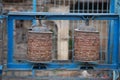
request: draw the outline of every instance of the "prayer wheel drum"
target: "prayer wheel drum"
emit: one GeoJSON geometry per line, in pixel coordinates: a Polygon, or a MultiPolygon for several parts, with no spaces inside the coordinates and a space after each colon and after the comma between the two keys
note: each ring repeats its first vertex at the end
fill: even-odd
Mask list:
{"type": "Polygon", "coordinates": [[[100,46],[99,32],[95,31],[92,32],[88,31],[75,30],[74,45],[74,50],[75,48],[74,53],[74,60],[77,61],[85,62],[94,61],[98,61],[99,59],[99,44],[100,46]]]}
{"type": "Polygon", "coordinates": [[[28,48],[27,57],[29,61],[36,62],[50,62],[52,59],[52,32],[39,32],[29,31],[28,34],[28,48]]]}

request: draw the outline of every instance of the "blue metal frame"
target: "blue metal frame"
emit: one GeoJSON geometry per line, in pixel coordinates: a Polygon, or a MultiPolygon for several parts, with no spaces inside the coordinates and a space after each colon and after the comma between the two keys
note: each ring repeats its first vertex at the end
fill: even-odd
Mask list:
{"type": "MultiPolygon", "coordinates": [[[[108,47],[107,51],[108,49],[107,53],[108,51],[107,55],[108,53],[107,57],[107,61],[106,62],[110,64],[111,62],[111,57],[112,55],[110,54],[114,52],[112,51],[113,45],[113,36],[112,38],[113,34],[112,35],[113,31],[113,27],[112,26],[114,25],[114,21],[109,21],[109,23],[108,28],[109,26],[108,30],[109,28],[108,35],[108,47]]],[[[109,9],[110,13],[115,13],[115,9],[116,11],[115,6],[116,1],[114,0],[110,0],[110,11],[109,9]]]]}
{"type": "Polygon", "coordinates": [[[37,10],[37,0],[33,0],[33,12],[36,12],[37,10]]]}
{"type": "MultiPolygon", "coordinates": [[[[117,13],[120,15],[120,0],[117,0],[116,6],[117,6],[116,9],[117,9],[117,13]]],[[[119,66],[120,66],[120,59],[119,59],[119,66]]],[[[119,56],[120,56],[120,52],[119,52],[119,56]]],[[[119,43],[119,46],[120,46],[120,43],[119,43]]],[[[120,41],[120,39],[119,40],[120,41]]],[[[120,22],[119,22],[120,23],[120,22]]],[[[120,57],[119,58],[120,58],[120,57]]]]}
{"type": "MultiPolygon", "coordinates": [[[[36,12],[37,10],[37,0],[33,0],[33,12],[36,12]]],[[[37,24],[36,23],[36,20],[33,20],[33,25],[37,24]]]]}
{"type": "Polygon", "coordinates": [[[2,73],[3,67],[4,66],[0,65],[0,76],[2,76],[2,73]]]}
{"type": "Polygon", "coordinates": [[[117,0],[116,7],[117,5],[117,13],[120,14],[120,0],[117,0]]]}
{"type": "MultiPolygon", "coordinates": [[[[7,22],[8,26],[7,24],[8,36],[8,56],[7,65],[8,69],[17,70],[32,70],[34,65],[34,64],[28,62],[24,63],[17,63],[13,61],[14,48],[13,44],[14,46],[14,39],[13,32],[14,20],[30,20],[39,19],[44,20],[42,19],[49,20],[87,20],[85,19],[90,18],[92,20],[114,20],[114,28],[112,25],[113,32],[114,33],[112,33],[114,38],[113,39],[113,46],[112,51],[113,49],[112,63],[110,64],[97,64],[97,63],[92,65],[93,68],[94,66],[94,69],[103,69],[114,70],[118,69],[118,61],[119,57],[118,59],[119,51],[118,53],[119,49],[119,20],[120,22],[119,17],[119,15],[111,13],[110,15],[110,13],[104,14],[91,14],[87,13],[82,14],[81,12],[81,14],[75,13],[68,13],[64,14],[60,13],[56,13],[40,12],[12,12],[14,13],[9,13],[8,15],[7,22]]],[[[45,63],[46,67],[45,69],[49,70],[54,69],[61,69],[74,70],[78,70],[82,67],[85,66],[86,68],[90,66],[87,66],[87,67],[81,63],[77,62],[73,62],[65,64],[64,64],[53,62],[49,63],[45,63]]],[[[41,69],[40,67],[39,69],[41,69]]]]}

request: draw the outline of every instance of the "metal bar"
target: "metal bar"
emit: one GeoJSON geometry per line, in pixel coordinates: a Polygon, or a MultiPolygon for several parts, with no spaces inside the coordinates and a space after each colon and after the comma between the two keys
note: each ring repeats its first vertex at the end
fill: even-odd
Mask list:
{"type": "Polygon", "coordinates": [[[58,5],[60,8],[61,0],[59,0],[58,3],[59,3],[58,5]]]}
{"type": "MultiPolygon", "coordinates": [[[[120,67],[120,50],[119,52],[119,69],[120,67]]],[[[120,28],[120,24],[119,24],[119,35],[120,33],[120,28]]],[[[120,48],[120,39],[119,40],[119,50],[120,48]]],[[[120,19],[119,21],[119,22],[120,23],[120,19]]],[[[120,18],[120,16],[118,17],[120,18]]],[[[119,36],[120,37],[120,35],[119,36]]]]}
{"type": "MultiPolygon", "coordinates": [[[[9,16],[13,16],[17,15],[20,16],[24,15],[29,16],[33,16],[37,15],[35,16],[39,15],[43,16],[42,15],[50,16],[49,15],[57,16],[55,15],[60,15],[64,16],[69,15],[67,16],[71,15],[76,16],[74,15],[78,16],[76,15],[81,16],[88,16],[86,15],[90,16],[94,15],[92,16],[114,16],[119,14],[109,13],[103,13],[105,14],[101,13],[97,13],[99,14],[93,13],[89,14],[91,13],[62,13],[48,12],[11,12],[7,15],[9,16]]],[[[106,20],[105,18],[104,20],[106,20]]]]}
{"type": "MultiPolygon", "coordinates": [[[[111,60],[110,59],[112,51],[111,48],[112,50],[113,42],[112,44],[113,40],[111,37],[113,35],[111,34],[112,30],[112,25],[110,28],[109,26],[108,37],[108,47],[107,51],[108,49],[107,53],[108,51],[107,55],[108,53],[107,58],[107,63],[110,63],[111,60]]],[[[110,27],[110,24],[109,25],[110,27]]]]}
{"type": "MultiPolygon", "coordinates": [[[[106,55],[106,63],[108,59],[108,53],[107,55],[108,51],[107,53],[108,49],[107,51],[108,47],[108,36],[107,36],[104,38],[107,40],[106,43],[106,52],[105,50],[106,54],[105,57],[106,55]]],[[[107,35],[108,35],[108,31],[110,27],[108,25],[108,21],[106,21],[106,31],[107,35]]],[[[110,54],[110,53],[109,52],[109,54],[110,54]]],[[[110,60],[110,62],[111,62],[111,61],[110,60]]]]}
{"type": "Polygon", "coordinates": [[[103,21],[100,21],[100,59],[102,62],[103,58],[102,60],[102,55],[103,51],[102,53],[103,49],[102,45],[103,43],[102,44],[103,38],[103,23],[102,25],[103,21]]]}
{"type": "Polygon", "coordinates": [[[58,6],[57,5],[57,1],[55,0],[54,0],[54,5],[55,3],[54,7],[58,6]]]}
{"type": "Polygon", "coordinates": [[[64,7],[66,5],[66,1],[68,0],[64,0],[63,5],[64,3],[64,7]]]}
{"type": "MultiPolygon", "coordinates": [[[[72,63],[74,60],[74,27],[75,21],[72,21],[72,63]]],[[[73,7],[73,13],[75,13],[75,4],[73,7]]],[[[74,0],[74,4],[73,2],[74,5],[76,1],[74,0]]],[[[79,3],[79,2],[78,1],[78,3],[79,3]]]]}
{"type": "Polygon", "coordinates": [[[104,11],[104,0],[102,0],[102,14],[104,11]]]}
{"type": "Polygon", "coordinates": [[[3,51],[4,48],[3,47],[4,44],[3,39],[4,35],[3,37],[3,27],[2,23],[3,25],[3,20],[0,20],[0,26],[2,31],[1,32],[1,44],[2,42],[1,46],[1,50],[2,48],[1,53],[1,58],[0,56],[1,60],[1,64],[2,66],[4,61],[2,60],[4,60],[3,51]]]}
{"type": "MultiPolygon", "coordinates": [[[[103,36],[100,44],[101,44],[100,48],[101,46],[101,51],[100,52],[101,56],[101,60],[103,60],[103,47],[102,46],[103,42],[102,44],[103,36]]],[[[102,8],[101,12],[104,13],[104,0],[102,0],[102,8]]],[[[101,30],[103,30],[103,25],[104,21],[101,21],[101,25],[102,23],[101,28],[102,26],[101,30]]],[[[103,35],[103,33],[101,32],[102,37],[103,35]]]]}
{"type": "Polygon", "coordinates": [[[81,5],[80,6],[80,1],[78,0],[78,7],[77,5],[78,9],[77,13],[80,13],[81,5]]]}
{"type": "MultiPolygon", "coordinates": [[[[94,13],[94,0],[92,0],[92,9],[91,13],[94,13]]],[[[94,22],[92,19],[92,26],[94,26],[95,28],[94,22]]]]}
{"type": "Polygon", "coordinates": [[[113,80],[117,80],[119,77],[119,71],[118,70],[114,70],[113,73],[113,80]]]}
{"type": "Polygon", "coordinates": [[[32,78],[35,78],[35,70],[32,70],[32,78]]]}
{"type": "Polygon", "coordinates": [[[89,0],[88,0],[87,5],[87,12],[88,14],[90,10],[89,7],[89,2],[90,4],[89,0]]]}
{"type": "Polygon", "coordinates": [[[72,63],[74,60],[74,27],[75,21],[72,21],[72,25],[73,23],[72,28],[72,63]]]}
{"type": "MultiPolygon", "coordinates": [[[[105,21],[100,21],[100,25],[101,23],[100,28],[101,26],[100,30],[101,34],[100,32],[100,59],[102,62],[103,58],[103,46],[102,48],[103,40],[103,22],[105,21]]],[[[101,13],[103,13],[104,9],[104,1],[102,0],[102,5],[101,5],[102,7],[101,10],[102,8],[101,13]]],[[[100,6],[100,5],[99,4],[99,6],[100,6]]]]}
{"type": "MultiPolygon", "coordinates": [[[[111,4],[109,4],[111,3],[110,0],[107,0],[107,11],[105,12],[110,13],[110,8],[111,4]]],[[[113,5],[114,4],[113,6],[115,7],[115,3],[116,2],[112,3],[113,5]]],[[[113,0],[113,1],[114,1],[115,0],[113,0]]],[[[113,11],[113,13],[114,13],[114,12],[113,11]]]]}
{"type": "Polygon", "coordinates": [[[13,19],[8,18],[7,21],[7,25],[8,23],[7,27],[8,31],[7,30],[8,34],[8,50],[7,59],[8,57],[7,61],[8,63],[12,63],[13,61],[13,57],[14,49],[14,45],[13,41],[14,43],[14,38],[13,34],[14,30],[14,23],[13,19]]]}
{"type": "Polygon", "coordinates": [[[33,0],[33,12],[36,12],[37,10],[37,1],[35,0],[33,0]]]}
{"type": "MultiPolygon", "coordinates": [[[[67,64],[55,63],[45,63],[47,67],[46,69],[43,70],[71,70],[71,71],[74,70],[80,70],[81,67],[86,66],[79,63],[67,63],[69,64],[65,63],[67,64]]],[[[8,64],[8,70],[33,70],[32,66],[33,68],[33,65],[32,64],[28,64],[27,62],[27,64],[23,63],[25,64],[21,63],[22,64],[18,63],[20,64],[14,63],[10,63],[12,64],[8,64]]],[[[95,64],[92,66],[94,69],[95,70],[114,70],[118,69],[117,65],[113,64],[95,64]]],[[[44,69],[34,69],[37,70],[42,70],[44,69]]]]}
{"type": "MultiPolygon", "coordinates": [[[[116,9],[117,14],[119,14],[120,15],[120,0],[118,0],[116,1],[116,6],[118,7],[116,9]]],[[[119,47],[120,47],[120,39],[119,39],[119,47]]],[[[119,59],[119,67],[120,67],[120,59],[119,59]]],[[[119,56],[120,56],[120,52],[119,52],[119,56]]],[[[120,24],[120,21],[119,21],[120,24]]],[[[119,26],[120,27],[120,25],[119,26]]],[[[120,30],[120,29],[119,30],[120,30]]],[[[120,34],[120,33],[119,34],[120,34]]],[[[119,57],[120,58],[120,57],[119,57]]]]}
{"type": "MultiPolygon", "coordinates": [[[[63,15],[65,16],[61,15],[53,15],[49,16],[46,16],[46,18],[41,18],[41,17],[40,15],[38,19],[43,20],[41,19],[52,20],[69,20],[67,19],[72,20],[85,20],[87,19],[83,18],[85,16],[76,15],[78,16],[74,15],[63,15]]],[[[107,21],[108,20],[116,19],[116,16],[111,16],[111,18],[108,17],[110,16],[105,16],[97,17],[99,16],[94,16],[94,20],[103,20],[105,17],[107,21]]],[[[14,16],[16,20],[21,20],[23,19],[28,20],[24,18],[27,16],[25,16],[20,17],[14,16]],[[23,18],[22,19],[22,17],[23,17],[23,18]]],[[[36,17],[34,16],[32,17],[30,18],[33,19],[36,17]]]]}
{"type": "MultiPolygon", "coordinates": [[[[108,36],[108,53],[106,54],[108,54],[107,58],[108,58],[106,62],[109,63],[110,63],[110,58],[111,54],[109,53],[112,53],[111,49],[113,45],[113,37],[112,39],[113,31],[113,27],[112,27],[114,23],[113,21],[109,21],[109,25],[107,25],[111,27],[109,27],[108,36]]],[[[115,1],[117,0],[110,0],[110,8],[109,12],[112,13],[116,12],[115,11],[115,1]]]]}
{"type": "Polygon", "coordinates": [[[20,12],[16,13],[13,13],[9,14],[9,18],[10,16],[14,19],[21,20],[21,19],[25,20],[36,19],[34,18],[38,19],[42,19],[55,20],[86,20],[86,17],[90,17],[90,20],[111,20],[119,18],[118,17],[118,15],[116,14],[99,14],[95,15],[97,14],[93,14],[85,13],[87,14],[81,13],[82,14],[76,13],[64,13],[66,14],[58,13],[59,14],[54,13],[42,12],[31,13],[27,12],[28,13],[22,12],[18,13],[20,12]]]}
{"type": "Polygon", "coordinates": [[[120,13],[120,0],[117,0],[116,4],[117,6],[117,11],[119,15],[120,13]]]}
{"type": "Polygon", "coordinates": [[[4,19],[8,17],[7,16],[1,15],[0,14],[0,19],[4,19]]]}
{"type": "MultiPolygon", "coordinates": [[[[110,9],[110,13],[114,13],[115,11],[115,4],[116,0],[110,0],[110,9]]],[[[108,1],[109,1],[109,0],[108,0],[108,1]]]]}
{"type": "MultiPolygon", "coordinates": [[[[33,0],[33,12],[36,12],[37,10],[37,1],[35,0],[33,0]]],[[[36,24],[36,20],[33,20],[33,25],[35,25],[36,24]]]]}
{"type": "Polygon", "coordinates": [[[2,73],[3,67],[4,66],[0,65],[0,76],[2,76],[2,73]]]}
{"type": "Polygon", "coordinates": [[[114,64],[118,64],[118,60],[119,56],[118,58],[119,52],[119,36],[118,38],[119,34],[119,17],[117,21],[116,19],[114,22],[114,28],[112,25],[113,29],[113,38],[114,36],[113,43],[113,52],[112,63],[114,64]]]}
{"type": "MultiPolygon", "coordinates": [[[[86,1],[82,0],[82,6],[81,10],[82,8],[81,13],[85,13],[85,2],[86,1]]],[[[80,21],[80,25],[82,23],[84,23],[83,19],[81,23],[80,21]]],[[[80,2],[80,1],[79,0],[79,2],[80,2]]]]}
{"type": "Polygon", "coordinates": [[[33,65],[29,63],[8,63],[7,66],[8,70],[32,70],[33,65]]]}
{"type": "Polygon", "coordinates": [[[97,0],[97,13],[99,13],[99,0],[97,0]]]}

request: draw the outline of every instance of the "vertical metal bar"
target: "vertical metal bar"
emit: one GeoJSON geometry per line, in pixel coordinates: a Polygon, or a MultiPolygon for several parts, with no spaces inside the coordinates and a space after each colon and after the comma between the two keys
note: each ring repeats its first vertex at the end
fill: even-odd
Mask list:
{"type": "MultiPolygon", "coordinates": [[[[110,53],[112,53],[111,49],[112,51],[113,41],[112,35],[113,33],[113,27],[112,27],[114,22],[113,21],[109,21],[109,25],[107,26],[109,26],[108,37],[108,52],[107,50],[108,54],[107,52],[107,58],[108,58],[106,62],[109,63],[110,63],[110,58],[112,54],[110,53]]],[[[110,9],[109,12],[112,13],[116,12],[115,11],[115,0],[107,0],[107,3],[109,1],[110,5],[109,3],[110,7],[109,5],[110,9]]]]}
{"type": "Polygon", "coordinates": [[[73,23],[72,28],[72,61],[74,61],[74,27],[75,21],[72,21],[72,25],[73,23]]]}
{"type": "Polygon", "coordinates": [[[102,60],[103,46],[102,48],[103,44],[102,46],[103,40],[103,21],[100,21],[100,25],[101,23],[100,28],[100,60],[102,60]]]}
{"type": "Polygon", "coordinates": [[[94,13],[94,0],[92,0],[92,13],[94,13]]]}
{"type": "Polygon", "coordinates": [[[118,14],[120,15],[120,0],[118,0],[116,3],[117,7],[118,5],[117,10],[118,14]]]}
{"type": "Polygon", "coordinates": [[[64,0],[63,5],[64,3],[64,7],[66,4],[66,0],[64,0]]]}
{"type": "Polygon", "coordinates": [[[102,0],[102,14],[104,11],[104,0],[102,0]]]}
{"type": "Polygon", "coordinates": [[[97,13],[99,13],[99,0],[97,0],[97,13]]]}
{"type": "Polygon", "coordinates": [[[35,78],[35,70],[32,70],[32,77],[35,78]]]}
{"type": "Polygon", "coordinates": [[[37,1],[35,0],[33,0],[33,12],[36,12],[37,10],[37,1]]]}
{"type": "Polygon", "coordinates": [[[13,58],[14,48],[14,42],[13,44],[14,40],[13,38],[14,38],[13,34],[14,28],[14,22],[12,18],[11,20],[8,16],[7,23],[8,25],[7,26],[8,32],[7,30],[8,34],[8,50],[7,59],[8,57],[7,61],[8,63],[12,63],[13,62],[13,58]]]}
{"type": "Polygon", "coordinates": [[[3,41],[4,37],[3,31],[4,33],[3,29],[3,25],[1,24],[3,24],[3,20],[0,21],[0,26],[2,31],[1,32],[1,39],[2,43],[1,48],[2,46],[1,50],[2,48],[1,55],[1,65],[3,65],[4,60],[3,62],[4,58],[3,54],[4,50],[3,51],[4,47],[3,48],[4,44],[4,39],[3,41]]]}
{"type": "Polygon", "coordinates": [[[113,42],[113,52],[112,63],[117,65],[118,64],[118,60],[119,56],[118,57],[119,53],[119,17],[118,19],[114,21],[113,34],[114,37],[113,42]]]}
{"type": "Polygon", "coordinates": [[[44,13],[46,6],[47,8],[47,2],[49,1],[45,0],[44,1],[44,6],[41,7],[43,7],[43,11],[44,13]]]}
{"type": "MultiPolygon", "coordinates": [[[[81,8],[80,1],[81,0],[78,0],[78,11],[76,12],[80,13],[80,8],[81,10],[80,6],[81,8]]],[[[78,19],[77,24],[78,27],[80,25],[80,21],[78,19]]]]}
{"type": "MultiPolygon", "coordinates": [[[[107,64],[108,57],[107,52],[108,54],[107,50],[108,52],[107,48],[108,50],[108,37],[107,35],[106,38],[105,36],[106,42],[106,52],[105,50],[106,54],[106,62],[107,64]]],[[[108,25],[108,21],[106,21],[106,32],[107,34],[108,35],[109,26],[108,25]]]]}
{"type": "MultiPolygon", "coordinates": [[[[37,10],[37,1],[35,0],[33,0],[33,12],[36,12],[37,10]]],[[[33,25],[35,25],[36,24],[36,20],[33,20],[33,25]]]]}
{"type": "MultiPolygon", "coordinates": [[[[115,5],[116,7],[116,11],[115,9],[116,13],[118,13],[120,16],[120,0],[116,0],[115,5]]],[[[119,40],[119,50],[120,48],[120,38],[119,40]]],[[[120,63],[120,57],[119,58],[119,65],[120,63]]],[[[119,56],[120,56],[120,52],[119,51],[119,56]]],[[[120,20],[119,23],[120,24],[120,20]]],[[[120,25],[118,26],[120,27],[120,25]]],[[[119,16],[119,18],[120,18],[120,17],[119,16]]],[[[120,29],[119,28],[119,30],[120,30],[120,29]]],[[[120,34],[120,33],[119,32],[119,34],[120,34]]],[[[119,37],[120,37],[120,36],[119,35],[119,37]]]]}
{"type": "MultiPolygon", "coordinates": [[[[119,64],[120,66],[120,34],[119,36],[119,64]]],[[[119,17],[119,35],[120,33],[120,15],[119,17]]],[[[120,76],[120,75],[119,74],[119,76],[120,76]]],[[[119,67],[119,68],[120,68],[120,67],[119,67]]]]}
{"type": "MultiPolygon", "coordinates": [[[[92,0],[92,11],[90,12],[94,13],[94,0],[92,0]]],[[[94,21],[92,19],[92,26],[94,26],[94,21]]]]}
{"type": "Polygon", "coordinates": [[[118,80],[119,76],[119,71],[118,70],[114,70],[113,73],[113,80],[118,80]]]}
{"type": "Polygon", "coordinates": [[[109,13],[110,12],[109,7],[110,3],[109,0],[107,0],[107,5],[106,12],[109,13]]]}
{"type": "Polygon", "coordinates": [[[56,7],[56,0],[54,0],[54,1],[53,4],[54,2],[54,7],[56,7]]]}
{"type": "MultiPolygon", "coordinates": [[[[101,22],[101,26],[99,27],[101,27],[101,31],[100,36],[101,36],[100,41],[100,60],[103,60],[103,49],[102,45],[103,39],[103,30],[102,32],[103,28],[103,25],[104,21],[99,21],[101,22]]],[[[104,1],[102,0],[102,8],[101,12],[103,13],[104,9],[104,1]]]]}
{"type": "Polygon", "coordinates": [[[116,0],[107,0],[110,1],[110,13],[114,13],[115,11],[115,4],[116,0]]]}
{"type": "MultiPolygon", "coordinates": [[[[97,9],[96,12],[99,13],[99,0],[96,1],[97,5],[97,9]]],[[[96,23],[99,24],[99,22],[100,21],[96,20],[96,23]]],[[[97,31],[98,30],[98,26],[96,26],[97,31]]]]}
{"type": "Polygon", "coordinates": [[[85,11],[84,12],[85,7],[85,1],[83,0],[83,14],[85,11]]]}
{"type": "MultiPolygon", "coordinates": [[[[83,7],[81,11],[83,13],[85,13],[84,8],[85,10],[85,1],[84,0],[82,1],[83,5],[82,3],[83,7]]],[[[79,22],[83,24],[84,23],[83,19],[82,22],[79,22]]]]}
{"type": "Polygon", "coordinates": [[[73,6],[73,14],[75,11],[75,0],[73,2],[74,5],[73,6]]]}
{"type": "Polygon", "coordinates": [[[80,8],[81,10],[80,6],[81,8],[80,1],[81,0],[78,0],[78,13],[80,13],[80,8]]]}
{"type": "Polygon", "coordinates": [[[89,2],[90,4],[89,0],[88,0],[87,5],[87,12],[88,14],[90,10],[89,7],[89,2]]]}
{"type": "MultiPolygon", "coordinates": [[[[68,5],[71,6],[71,0],[68,0],[68,5]]],[[[70,12],[71,12],[71,11],[70,10],[70,12]]]]}
{"type": "MultiPolygon", "coordinates": [[[[2,35],[2,23],[0,19],[0,32],[1,30],[0,35],[0,45],[1,43],[0,48],[0,56],[1,54],[0,59],[0,66],[2,63],[2,42],[3,44],[2,35]]],[[[0,17],[1,17],[1,16],[0,15],[0,17]]]]}
{"type": "MultiPolygon", "coordinates": [[[[73,23],[72,28],[72,63],[74,60],[74,29],[75,21],[72,21],[72,25],[73,23]]],[[[73,10],[74,8],[73,13],[75,13],[75,5],[74,7],[73,10]]],[[[73,0],[74,1],[74,5],[76,1],[74,0],[73,0]]]]}
{"type": "Polygon", "coordinates": [[[59,0],[58,4],[59,3],[58,7],[59,6],[60,7],[61,0],[59,0]]]}
{"type": "MultiPolygon", "coordinates": [[[[105,45],[107,45],[106,49],[109,49],[107,48],[110,47],[110,51],[111,50],[109,54],[108,51],[109,50],[106,50],[106,61],[104,62],[109,63],[111,63],[112,58],[111,60],[112,56],[111,58],[112,54],[111,55],[112,51],[112,45],[113,42],[114,41],[110,41],[112,42],[111,44],[110,42],[111,46],[109,46],[108,47],[108,42],[106,42],[107,44],[105,45]]],[[[109,35],[109,32],[111,34],[110,35],[109,37],[108,35],[107,37],[108,40],[108,37],[112,38],[110,39],[113,40],[113,35],[111,32],[114,32],[113,31],[113,28],[112,31],[110,32],[109,31],[109,29],[113,27],[112,26],[110,27],[110,23],[108,23],[113,21],[107,21],[106,24],[107,27],[108,25],[108,31],[107,29],[108,34],[109,35]]],[[[110,0],[107,0],[107,10],[105,12],[109,13],[110,9],[109,11],[109,4],[110,6],[109,1],[110,0]]]]}
{"type": "Polygon", "coordinates": [[[107,63],[110,63],[111,61],[111,59],[110,59],[112,55],[112,50],[113,42],[112,44],[113,40],[111,39],[112,37],[111,38],[112,34],[111,31],[112,33],[112,27],[110,22],[112,21],[109,21],[109,25],[108,38],[108,49],[107,53],[108,51],[107,56],[107,63]]]}

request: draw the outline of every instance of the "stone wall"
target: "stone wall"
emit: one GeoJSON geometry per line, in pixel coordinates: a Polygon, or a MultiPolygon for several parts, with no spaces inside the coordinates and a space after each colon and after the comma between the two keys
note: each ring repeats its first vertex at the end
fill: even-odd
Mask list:
{"type": "Polygon", "coordinates": [[[108,71],[104,71],[90,70],[86,71],[86,70],[73,71],[63,70],[54,70],[50,71],[40,70],[35,70],[35,74],[33,76],[35,77],[29,77],[32,76],[32,72],[30,71],[24,72],[26,71],[7,71],[4,73],[3,74],[3,78],[4,76],[3,80],[17,80],[15,79],[20,80],[77,80],[75,79],[79,80],[82,80],[84,78],[86,80],[112,80],[112,76],[109,75],[111,75],[111,71],[110,70],[108,75],[108,71]],[[4,77],[7,75],[9,75],[9,77],[4,77]]]}

